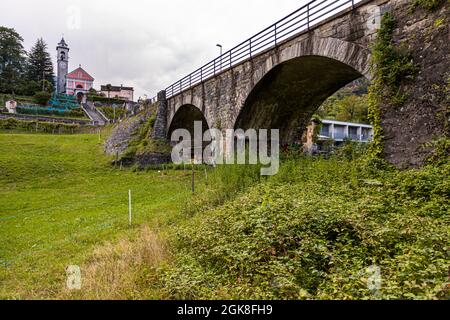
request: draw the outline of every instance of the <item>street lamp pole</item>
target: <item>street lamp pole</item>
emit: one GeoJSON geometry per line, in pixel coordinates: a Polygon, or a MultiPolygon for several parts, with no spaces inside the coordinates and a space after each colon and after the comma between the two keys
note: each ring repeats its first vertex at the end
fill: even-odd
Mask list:
{"type": "Polygon", "coordinates": [[[220,51],[220,71],[222,71],[222,62],[223,48],[221,44],[217,44],[216,46],[219,47],[220,51]]]}

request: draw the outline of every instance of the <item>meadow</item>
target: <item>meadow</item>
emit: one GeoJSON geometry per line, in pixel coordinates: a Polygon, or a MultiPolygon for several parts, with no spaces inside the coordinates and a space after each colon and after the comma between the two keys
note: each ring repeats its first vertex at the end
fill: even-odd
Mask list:
{"type": "Polygon", "coordinates": [[[159,166],[140,171],[135,168],[116,168],[102,150],[103,138],[96,135],[62,135],[14,134],[3,131],[0,136],[0,299],[351,299],[448,299],[449,223],[450,165],[447,152],[438,162],[419,169],[398,170],[381,161],[367,158],[363,147],[349,145],[328,159],[307,157],[296,153],[284,155],[279,174],[273,177],[260,177],[258,166],[220,166],[216,168],[196,167],[196,192],[191,193],[191,171],[183,166],[159,166]],[[82,290],[66,289],[66,268],[69,264],[81,266],[82,290]],[[128,189],[133,191],[133,225],[128,225],[128,189]]]}
{"type": "Polygon", "coordinates": [[[122,237],[135,236],[143,225],[149,225],[156,231],[160,225],[173,223],[190,193],[190,178],[182,171],[164,171],[134,172],[130,169],[113,168],[111,160],[102,153],[102,140],[96,135],[68,135],[12,134],[4,132],[0,133],[0,298],[17,299],[54,298],[65,288],[66,270],[67,265],[81,265],[92,253],[95,247],[122,237]],[[128,214],[128,190],[132,190],[133,214],[133,225],[129,227],[128,214]]]}

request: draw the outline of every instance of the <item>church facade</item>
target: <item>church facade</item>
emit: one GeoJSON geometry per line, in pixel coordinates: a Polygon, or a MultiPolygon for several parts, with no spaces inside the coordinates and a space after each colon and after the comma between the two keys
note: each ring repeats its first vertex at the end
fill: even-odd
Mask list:
{"type": "Polygon", "coordinates": [[[66,94],[72,95],[76,95],[80,93],[87,94],[89,90],[93,88],[94,78],[87,73],[80,65],[77,69],[71,72],[66,75],[66,94]]]}
{"type": "Polygon", "coordinates": [[[63,37],[56,49],[57,51],[57,93],[62,94],[75,95],[79,102],[85,102],[88,91],[93,88],[95,79],[80,66],[72,72],[68,72],[69,54],[70,50],[63,37]]]}

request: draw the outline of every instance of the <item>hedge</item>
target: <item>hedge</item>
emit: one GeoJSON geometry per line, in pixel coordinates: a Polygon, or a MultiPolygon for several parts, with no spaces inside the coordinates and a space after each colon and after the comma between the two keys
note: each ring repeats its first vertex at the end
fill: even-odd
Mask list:
{"type": "Polygon", "coordinates": [[[22,130],[39,132],[50,133],[72,133],[70,134],[76,133],[81,126],[77,124],[53,123],[54,122],[27,121],[19,120],[12,118],[8,118],[6,119],[0,119],[0,129],[13,130],[22,130]]]}

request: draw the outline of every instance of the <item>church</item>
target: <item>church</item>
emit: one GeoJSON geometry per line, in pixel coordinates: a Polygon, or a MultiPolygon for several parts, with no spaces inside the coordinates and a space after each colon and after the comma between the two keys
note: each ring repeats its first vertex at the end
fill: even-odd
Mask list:
{"type": "Polygon", "coordinates": [[[93,88],[94,82],[95,79],[79,65],[79,67],[71,72],[68,72],[69,50],[70,50],[63,37],[56,49],[57,51],[57,93],[62,94],[73,95],[77,97],[78,102],[85,104],[89,90],[93,88]]]}

